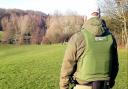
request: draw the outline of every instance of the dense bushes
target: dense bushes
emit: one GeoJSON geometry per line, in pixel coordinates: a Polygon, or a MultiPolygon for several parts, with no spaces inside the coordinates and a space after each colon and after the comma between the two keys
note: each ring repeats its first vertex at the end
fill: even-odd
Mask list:
{"type": "Polygon", "coordinates": [[[43,41],[45,43],[58,43],[62,42],[62,43],[66,41],[68,41],[68,40],[71,36],[73,34],[76,32],[80,31],[81,27],[83,24],[83,18],[79,16],[50,16],[47,20],[47,31],[43,41]]]}

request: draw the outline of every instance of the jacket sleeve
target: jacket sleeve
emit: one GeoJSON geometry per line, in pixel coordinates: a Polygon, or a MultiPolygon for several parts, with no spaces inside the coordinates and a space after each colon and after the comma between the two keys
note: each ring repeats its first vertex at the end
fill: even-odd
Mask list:
{"type": "Polygon", "coordinates": [[[73,74],[73,70],[75,69],[73,69],[76,63],[76,59],[75,61],[76,57],[76,48],[75,39],[76,39],[75,35],[73,36],[72,36],[68,43],[67,49],[66,49],[63,61],[61,70],[60,79],[60,89],[68,89],[69,87],[69,77],[73,74]]]}
{"type": "Polygon", "coordinates": [[[82,31],[78,32],[72,36],[68,43],[67,49],[66,49],[62,65],[60,77],[60,89],[67,89],[69,88],[69,84],[70,80],[69,80],[72,76],[73,78],[74,73],[76,72],[77,62],[83,53],[85,48],[85,44],[84,35],[80,32],[82,31]]]}
{"type": "Polygon", "coordinates": [[[113,40],[112,51],[112,57],[113,61],[112,59],[112,65],[110,77],[110,87],[112,88],[113,87],[115,83],[115,79],[118,73],[119,68],[118,55],[117,48],[117,44],[115,38],[113,36],[113,40]]]}

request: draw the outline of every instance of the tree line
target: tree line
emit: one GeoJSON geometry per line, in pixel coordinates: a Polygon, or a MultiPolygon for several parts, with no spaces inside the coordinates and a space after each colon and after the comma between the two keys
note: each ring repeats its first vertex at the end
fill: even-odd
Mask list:
{"type": "MultiPolygon", "coordinates": [[[[48,15],[42,12],[34,11],[27,10],[27,11],[16,9],[0,9],[0,31],[1,29],[0,38],[0,42],[4,44],[9,44],[7,43],[14,44],[43,44],[62,43],[67,42],[73,34],[79,31],[80,31],[81,28],[85,21],[83,16],[79,16],[78,14],[71,12],[67,15],[63,15],[59,12],[57,12],[53,15],[48,15]]],[[[102,11],[101,9],[101,11],[104,15],[102,18],[106,21],[107,25],[112,33],[113,33],[116,39],[119,46],[123,46],[128,47],[128,1],[126,0],[104,0],[104,5],[101,4],[102,11]]]]}
{"type": "Polygon", "coordinates": [[[57,13],[54,14],[56,15],[47,15],[41,12],[33,11],[25,11],[17,9],[0,9],[0,29],[3,33],[1,39],[1,43],[6,44],[43,44],[60,43],[67,42],[71,35],[78,31],[80,31],[80,29],[83,23],[83,18],[80,16],[75,15],[69,16],[64,16],[57,13]]]}

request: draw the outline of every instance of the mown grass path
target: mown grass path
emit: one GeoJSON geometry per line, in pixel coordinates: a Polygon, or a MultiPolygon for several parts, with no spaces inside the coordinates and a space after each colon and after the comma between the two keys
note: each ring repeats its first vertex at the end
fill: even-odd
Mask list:
{"type": "MultiPolygon", "coordinates": [[[[59,89],[59,77],[61,65],[65,49],[66,49],[66,45],[62,45],[58,44],[60,45],[36,45],[20,46],[4,45],[0,45],[0,89],[59,89]]],[[[128,61],[126,53],[122,48],[121,50],[119,50],[120,65],[120,69],[116,82],[117,82],[114,89],[128,89],[127,85],[128,85],[127,73],[128,65],[128,61]]]]}

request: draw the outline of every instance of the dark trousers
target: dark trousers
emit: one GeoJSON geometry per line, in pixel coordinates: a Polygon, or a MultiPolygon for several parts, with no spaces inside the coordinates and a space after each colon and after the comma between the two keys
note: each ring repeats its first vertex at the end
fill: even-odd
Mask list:
{"type": "Polygon", "coordinates": [[[109,82],[107,81],[95,81],[93,82],[92,83],[92,89],[110,89],[109,84],[109,82]]]}

